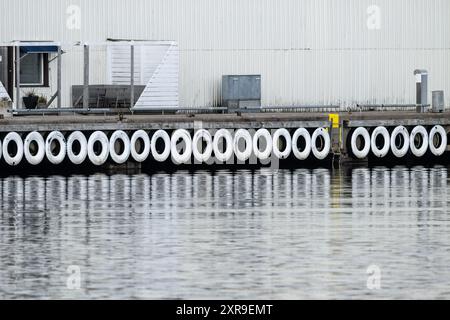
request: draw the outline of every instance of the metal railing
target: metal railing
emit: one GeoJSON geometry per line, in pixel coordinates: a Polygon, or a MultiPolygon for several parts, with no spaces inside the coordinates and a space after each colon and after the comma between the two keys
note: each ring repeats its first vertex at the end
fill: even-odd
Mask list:
{"type": "Polygon", "coordinates": [[[8,112],[15,116],[48,115],[72,114],[75,115],[111,115],[122,114],[145,115],[153,114],[157,115],[174,114],[229,114],[252,113],[309,113],[352,112],[372,112],[395,111],[406,111],[411,112],[416,110],[416,105],[359,105],[349,108],[343,108],[339,106],[285,106],[273,107],[275,106],[246,109],[233,109],[231,112],[228,108],[222,107],[206,107],[200,108],[190,107],[182,107],[175,109],[172,107],[162,107],[151,110],[134,110],[127,108],[59,108],[37,109],[8,109],[8,112]]]}

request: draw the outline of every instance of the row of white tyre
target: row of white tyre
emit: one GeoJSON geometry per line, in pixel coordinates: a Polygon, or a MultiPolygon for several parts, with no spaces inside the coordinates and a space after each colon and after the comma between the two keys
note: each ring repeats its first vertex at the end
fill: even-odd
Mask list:
{"type": "Polygon", "coordinates": [[[402,158],[406,156],[409,151],[415,156],[419,158],[424,156],[429,151],[436,156],[441,156],[447,151],[447,132],[442,126],[438,125],[432,128],[429,133],[424,126],[417,126],[412,129],[411,133],[403,126],[396,127],[390,134],[387,128],[381,126],[376,128],[370,136],[368,129],[362,127],[358,128],[353,132],[351,140],[351,149],[353,154],[359,159],[363,159],[369,156],[370,151],[378,158],[386,157],[391,150],[393,155],[398,158],[402,158]],[[357,143],[362,140],[364,143],[357,143]]]}
{"type": "Polygon", "coordinates": [[[316,159],[322,160],[328,157],[331,147],[331,140],[327,129],[321,128],[314,131],[312,135],[305,128],[300,128],[291,135],[287,129],[276,130],[273,135],[266,129],[260,129],[252,136],[248,130],[242,129],[237,130],[233,135],[229,130],[221,129],[213,135],[207,130],[202,129],[195,132],[193,138],[187,130],[181,129],[174,131],[171,137],[165,130],[158,130],[150,137],[147,132],[141,130],[134,132],[131,138],[123,131],[115,131],[109,138],[104,132],[98,131],[94,132],[87,139],[84,133],[77,131],[70,134],[67,138],[63,133],[56,131],[49,133],[45,140],[42,134],[36,131],[28,134],[24,139],[16,132],[8,133],[0,144],[0,159],[2,155],[6,163],[11,166],[16,166],[20,164],[24,157],[30,165],[40,165],[46,156],[49,162],[56,165],[60,164],[68,157],[73,164],[80,165],[88,158],[95,165],[103,165],[110,157],[116,164],[122,164],[128,161],[130,156],[137,162],[145,162],[151,154],[156,161],[164,162],[171,156],[176,164],[185,164],[191,161],[192,156],[200,163],[208,162],[214,156],[219,162],[227,162],[235,155],[238,160],[244,162],[250,159],[253,154],[260,160],[267,160],[273,155],[280,159],[286,159],[293,153],[298,160],[306,160],[312,153],[316,159]],[[298,145],[300,138],[304,142],[301,151],[298,145]],[[180,142],[184,141],[184,148],[178,148],[180,142]],[[156,148],[160,141],[163,148],[156,148]],[[123,147],[117,150],[117,142],[123,147]]]}

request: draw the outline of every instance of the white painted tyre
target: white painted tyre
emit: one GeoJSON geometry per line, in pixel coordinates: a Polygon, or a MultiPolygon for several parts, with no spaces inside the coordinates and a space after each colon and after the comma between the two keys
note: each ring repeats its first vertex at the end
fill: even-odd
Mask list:
{"type": "Polygon", "coordinates": [[[45,149],[47,158],[49,162],[55,165],[57,165],[61,164],[64,160],[66,156],[66,140],[64,136],[61,132],[57,131],[53,131],[47,136],[45,149]],[[54,154],[53,149],[56,143],[57,145],[58,143],[59,147],[57,154],[54,154]]]}
{"type": "Polygon", "coordinates": [[[390,150],[391,145],[391,141],[389,131],[384,127],[380,126],[375,129],[372,134],[371,141],[371,149],[373,154],[378,158],[383,158],[387,156],[390,150]],[[379,136],[382,136],[384,141],[384,142],[381,148],[377,144],[377,140],[379,136]]]}
{"type": "Polygon", "coordinates": [[[32,165],[39,165],[44,159],[46,152],[45,142],[42,136],[39,132],[34,131],[28,134],[24,141],[24,155],[28,163],[32,165]],[[31,150],[33,145],[37,150],[31,150]]]}
{"type": "Polygon", "coordinates": [[[153,156],[154,159],[159,162],[163,162],[167,160],[169,158],[171,151],[171,140],[169,135],[166,131],[162,130],[158,130],[152,137],[151,142],[151,152],[153,156]],[[160,139],[162,140],[164,144],[164,148],[162,152],[158,152],[157,147],[157,143],[160,139]]]}
{"type": "Polygon", "coordinates": [[[306,160],[310,155],[312,151],[311,138],[311,136],[309,132],[304,128],[300,128],[298,129],[297,129],[292,138],[292,149],[293,153],[298,160],[306,160]],[[305,146],[303,151],[300,151],[298,147],[298,142],[299,138],[303,138],[305,142],[305,146]]]}
{"type": "Polygon", "coordinates": [[[371,148],[371,140],[370,135],[367,129],[362,127],[359,127],[353,132],[351,140],[351,149],[356,158],[361,159],[365,159],[369,155],[371,148]],[[363,140],[364,144],[364,146],[362,149],[357,145],[358,139],[360,136],[363,140]]]}
{"type": "Polygon", "coordinates": [[[429,144],[429,138],[427,130],[422,126],[416,126],[412,131],[410,137],[410,148],[413,155],[419,158],[424,156],[428,150],[429,144]],[[416,139],[417,137],[421,137],[420,138],[421,145],[419,146],[416,145],[416,139]]]}
{"type": "Polygon", "coordinates": [[[232,135],[229,130],[224,129],[220,129],[214,136],[213,147],[215,158],[220,162],[228,162],[233,156],[234,148],[233,143],[233,139],[232,135]],[[225,144],[224,146],[225,151],[222,152],[220,146],[220,142],[223,138],[225,144]]]}
{"type": "Polygon", "coordinates": [[[84,134],[80,131],[72,132],[67,140],[67,154],[69,159],[73,164],[78,165],[82,164],[86,160],[88,153],[88,146],[87,148],[88,143],[86,138],[84,134]],[[75,145],[78,146],[75,151],[75,145]]]}
{"type": "Polygon", "coordinates": [[[288,130],[283,128],[281,128],[276,131],[273,136],[273,151],[275,156],[279,159],[287,159],[290,155],[292,151],[292,138],[288,130]],[[286,143],[285,148],[282,152],[279,146],[280,142],[280,138],[284,137],[286,143]]]}
{"type": "Polygon", "coordinates": [[[208,130],[202,129],[197,131],[194,135],[192,144],[193,148],[193,153],[195,160],[201,163],[203,163],[208,162],[211,158],[213,150],[213,140],[211,135],[208,130]],[[203,140],[206,144],[206,146],[204,150],[199,150],[199,143],[203,142],[203,140]]]}
{"type": "Polygon", "coordinates": [[[171,139],[171,151],[173,159],[176,164],[187,164],[191,160],[192,152],[192,139],[190,134],[187,130],[179,129],[174,132],[171,139]],[[177,148],[177,144],[180,139],[185,143],[185,147],[183,153],[180,153],[177,148]]]}
{"type": "Polygon", "coordinates": [[[18,133],[14,132],[9,132],[3,141],[3,157],[6,163],[11,166],[15,166],[19,165],[23,158],[24,154],[23,147],[23,143],[22,139],[18,133]],[[8,150],[9,146],[12,142],[13,143],[15,144],[17,149],[14,155],[9,154],[8,150]]]}
{"type": "Polygon", "coordinates": [[[105,133],[100,131],[96,131],[89,137],[88,144],[88,156],[90,160],[94,165],[99,166],[105,164],[108,159],[109,153],[109,142],[108,138],[105,133]],[[101,147],[101,152],[97,154],[94,148],[97,141],[101,147]]]}
{"type": "Polygon", "coordinates": [[[139,130],[134,133],[131,139],[130,143],[131,155],[134,160],[141,163],[147,160],[150,154],[151,146],[150,138],[146,132],[142,130],[139,130]]]}
{"type": "Polygon", "coordinates": [[[263,161],[269,159],[271,155],[273,148],[273,144],[272,137],[270,133],[267,129],[259,129],[255,134],[253,138],[253,149],[255,154],[258,159],[263,161]],[[264,139],[266,143],[266,146],[264,150],[261,150],[259,146],[260,139],[264,139]]]}
{"type": "Polygon", "coordinates": [[[248,130],[243,129],[239,129],[235,134],[234,139],[234,152],[236,156],[236,157],[239,161],[244,162],[250,159],[251,156],[253,151],[253,141],[251,135],[248,130]],[[240,145],[241,141],[245,141],[245,148],[243,151],[240,149],[240,145]]]}
{"type": "Polygon", "coordinates": [[[410,146],[410,136],[408,131],[404,126],[400,126],[395,128],[391,136],[391,149],[395,157],[400,158],[402,158],[406,156],[409,150],[410,146]],[[397,137],[401,137],[403,141],[402,145],[397,145],[397,137]]]}
{"type": "Polygon", "coordinates": [[[323,128],[318,128],[313,134],[311,140],[311,145],[312,151],[315,157],[319,160],[323,160],[327,158],[331,150],[331,139],[329,134],[327,130],[323,128]],[[317,146],[317,142],[320,137],[322,140],[322,147],[320,151],[317,146]]]}
{"type": "Polygon", "coordinates": [[[438,156],[442,156],[445,152],[447,148],[447,134],[445,130],[442,126],[438,125],[438,126],[433,127],[431,131],[430,130],[429,141],[429,148],[433,155],[438,156]],[[434,142],[436,138],[440,139],[438,140],[439,144],[438,145],[434,142]]]}
{"type": "Polygon", "coordinates": [[[123,164],[128,161],[129,158],[131,153],[131,145],[130,140],[128,136],[124,131],[120,130],[114,132],[111,136],[109,140],[109,147],[111,159],[116,163],[119,164],[123,164]],[[120,152],[116,151],[116,144],[121,142],[124,149],[120,152]]]}

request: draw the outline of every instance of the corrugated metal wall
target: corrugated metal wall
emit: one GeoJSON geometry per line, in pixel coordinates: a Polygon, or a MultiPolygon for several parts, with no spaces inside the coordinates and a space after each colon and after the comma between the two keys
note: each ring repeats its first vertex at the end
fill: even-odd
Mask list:
{"type": "Polygon", "coordinates": [[[402,104],[415,102],[414,93],[415,88],[413,72],[416,67],[430,70],[430,89],[442,89],[450,93],[449,59],[450,41],[450,1],[444,0],[148,0],[0,0],[0,41],[21,40],[104,41],[108,38],[154,40],[176,40],[180,47],[180,104],[184,106],[213,106],[220,103],[220,83],[222,74],[262,74],[263,104],[267,106],[284,105],[359,104],[402,104]],[[81,7],[81,28],[75,31],[66,27],[72,4],[81,7]],[[380,29],[372,30],[367,27],[369,17],[368,8],[376,4],[380,9],[380,29]]]}

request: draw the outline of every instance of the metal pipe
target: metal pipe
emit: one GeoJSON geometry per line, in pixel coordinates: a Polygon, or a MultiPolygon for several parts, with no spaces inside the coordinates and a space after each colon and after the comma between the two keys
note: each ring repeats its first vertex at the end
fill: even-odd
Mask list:
{"type": "Polygon", "coordinates": [[[423,113],[425,112],[427,107],[428,107],[428,71],[423,69],[418,69],[414,71],[414,74],[416,78],[416,96],[417,112],[419,113],[423,113]]]}
{"type": "Polygon", "coordinates": [[[131,110],[134,106],[135,93],[134,78],[134,72],[135,74],[134,65],[134,61],[135,57],[134,50],[135,52],[134,42],[132,42],[131,47],[131,72],[130,83],[131,87],[130,100],[130,108],[131,110]]]}
{"type": "Polygon", "coordinates": [[[58,69],[57,74],[57,108],[61,108],[62,102],[62,98],[61,100],[62,95],[62,91],[61,93],[62,87],[62,53],[61,46],[58,46],[58,50],[57,69],[58,69]]]}
{"type": "Polygon", "coordinates": [[[20,56],[20,45],[17,45],[16,48],[16,60],[15,58],[16,64],[16,109],[19,110],[20,108],[20,63],[21,65],[20,56]]]}
{"type": "Polygon", "coordinates": [[[83,97],[83,109],[88,109],[89,105],[89,62],[90,64],[89,57],[89,47],[86,43],[84,46],[84,76],[83,97]]]}

